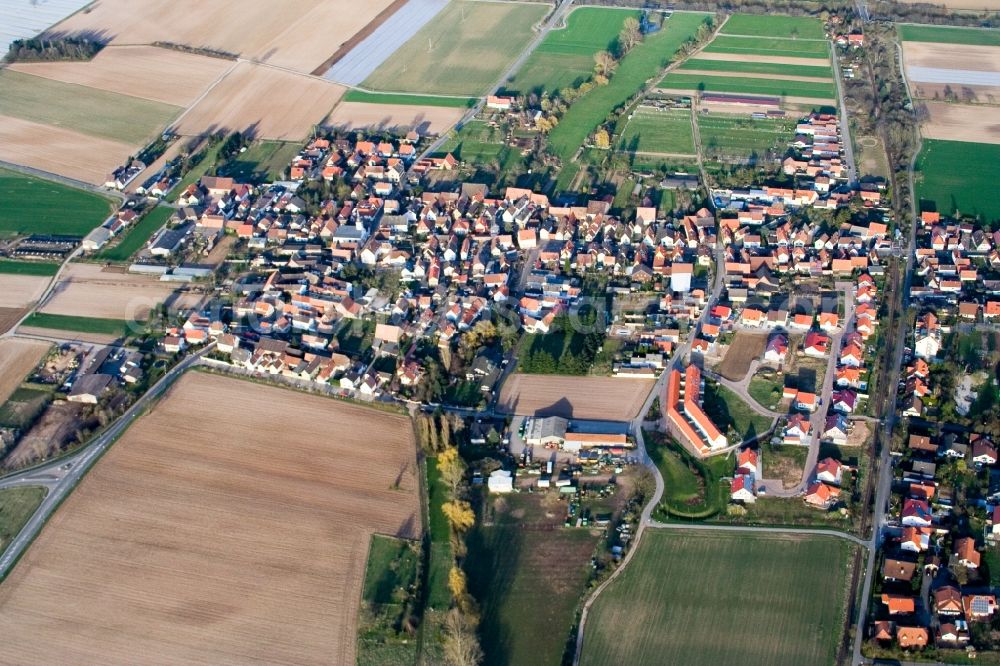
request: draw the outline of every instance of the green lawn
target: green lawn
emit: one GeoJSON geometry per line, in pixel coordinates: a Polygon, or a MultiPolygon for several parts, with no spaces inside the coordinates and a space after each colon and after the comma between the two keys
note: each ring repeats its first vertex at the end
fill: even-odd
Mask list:
{"type": "Polygon", "coordinates": [[[773,375],[767,376],[758,374],[751,378],[748,387],[748,392],[753,399],[766,408],[773,409],[782,400],[784,385],[783,380],[779,379],[773,375]]]}
{"type": "Polygon", "coordinates": [[[251,147],[224,166],[220,175],[232,177],[239,182],[258,184],[280,180],[284,177],[285,171],[289,166],[291,161],[302,148],[302,142],[292,142],[270,141],[256,141],[251,147]]]}
{"type": "Polygon", "coordinates": [[[123,337],[129,333],[128,326],[130,322],[122,320],[40,313],[36,312],[30,315],[24,322],[24,326],[75,332],[123,337]]]}
{"type": "Polygon", "coordinates": [[[378,104],[388,104],[447,107],[452,108],[469,108],[475,105],[477,98],[473,97],[440,97],[428,95],[410,94],[396,94],[369,92],[358,90],[350,90],[343,96],[343,101],[378,104]]]}
{"type": "Polygon", "coordinates": [[[472,120],[467,123],[452,137],[443,144],[437,154],[442,155],[450,152],[458,159],[474,164],[509,158],[510,152],[502,142],[504,137],[498,128],[490,127],[488,123],[480,120],[472,120]]]}
{"type": "Polygon", "coordinates": [[[678,73],[669,73],[659,85],[660,89],[691,90],[714,92],[741,93],[762,95],[803,97],[826,101],[830,101],[836,99],[836,91],[833,83],[782,80],[777,78],[757,78],[716,76],[678,73]]]}
{"type": "Polygon", "coordinates": [[[679,13],[675,12],[660,31],[650,35],[623,58],[608,85],[595,88],[571,105],[557,126],[549,133],[549,145],[552,151],[564,161],[569,160],[598,124],[604,121],[612,111],[626,102],[666,66],[683,43],[694,37],[700,26],[710,19],[711,15],[703,13],[679,13]]]}
{"type": "Polygon", "coordinates": [[[594,69],[593,55],[600,50],[613,50],[620,30],[626,17],[631,16],[639,18],[640,12],[615,8],[580,7],[570,12],[566,28],[551,31],[507,85],[508,90],[523,93],[546,91],[550,93],[568,87],[577,85],[590,77],[594,69]]]}
{"type": "Polygon", "coordinates": [[[448,585],[448,575],[452,565],[453,557],[450,541],[450,529],[441,507],[447,499],[447,492],[438,472],[436,458],[426,458],[429,523],[429,530],[431,545],[426,598],[428,607],[443,611],[448,609],[451,601],[451,595],[448,585]]]}
{"type": "Polygon", "coordinates": [[[60,264],[49,262],[21,261],[0,259],[0,274],[12,274],[32,276],[54,276],[59,270],[60,264]]]}
{"type": "Polygon", "coordinates": [[[420,553],[419,545],[412,542],[380,535],[373,535],[370,544],[362,597],[362,608],[359,615],[358,664],[415,663],[417,644],[414,637],[399,629],[404,613],[416,590],[420,553]]]}
{"type": "Polygon", "coordinates": [[[7,170],[0,169],[0,236],[10,236],[36,233],[78,236],[84,236],[105,221],[113,210],[111,200],[96,194],[57,183],[7,170]]]}
{"type": "Polygon", "coordinates": [[[532,28],[549,10],[550,6],[530,3],[513,3],[454,0],[429,23],[418,31],[364,81],[362,86],[373,90],[458,95],[481,95],[498,80],[504,70],[527,46],[533,35],[532,28]]]}
{"type": "Polygon", "coordinates": [[[810,17],[802,17],[767,15],[736,14],[729,17],[721,30],[722,34],[807,39],[825,39],[823,24],[819,19],[810,17]]]}
{"type": "Polygon", "coordinates": [[[828,42],[784,39],[779,37],[764,37],[752,38],[727,35],[719,35],[706,47],[705,52],[720,53],[730,53],[773,56],[780,56],[825,59],[830,58],[830,51],[828,42]]]}
{"type": "Polygon", "coordinates": [[[991,46],[1000,46],[1000,30],[996,29],[938,26],[907,24],[898,24],[897,29],[900,40],[906,41],[928,42],[991,46]]]}
{"type": "MultiPolygon", "coordinates": [[[[1000,218],[1000,197],[995,196],[996,165],[1000,163],[1000,145],[985,144],[925,139],[916,164],[917,180],[917,194],[923,206],[933,202],[937,211],[949,215],[959,211],[965,215],[980,215],[990,221],[1000,218]]],[[[934,209],[930,206],[924,209],[934,209]]]]}
{"type": "Polygon", "coordinates": [[[693,136],[691,112],[687,109],[671,109],[656,111],[647,111],[639,109],[627,122],[619,140],[619,149],[629,152],[670,153],[695,155],[695,149],[693,136]]]}
{"type": "Polygon", "coordinates": [[[703,151],[708,158],[743,160],[755,155],[761,157],[771,152],[779,156],[787,151],[789,142],[793,139],[796,121],[787,119],[754,119],[747,116],[736,116],[712,114],[703,114],[698,117],[699,129],[703,151]]]}
{"type": "Polygon", "coordinates": [[[181,111],[179,107],[80,85],[66,83],[4,69],[0,74],[0,115],[7,115],[29,121],[73,130],[92,136],[139,146],[155,138],[181,111]]]}
{"type": "Polygon", "coordinates": [[[720,479],[731,475],[734,467],[732,456],[726,455],[715,456],[704,460],[696,459],[675,441],[662,433],[644,431],[644,439],[649,456],[657,466],[664,480],[665,492],[655,517],[694,520],[706,519],[725,511],[729,498],[729,488],[720,479]]]}
{"type": "Polygon", "coordinates": [[[34,513],[46,495],[45,489],[40,487],[19,487],[0,490],[0,552],[6,549],[10,543],[34,513]]]}
{"type": "Polygon", "coordinates": [[[832,79],[832,69],[829,65],[816,66],[787,64],[763,62],[724,61],[693,58],[685,62],[678,70],[682,72],[689,70],[728,72],[733,72],[782,76],[799,76],[832,79]]]}
{"type": "Polygon", "coordinates": [[[117,244],[98,253],[95,257],[101,260],[112,262],[124,262],[130,259],[138,250],[142,248],[152,235],[164,225],[175,210],[166,206],[158,206],[146,214],[126,232],[117,244]]]}
{"type": "Polygon", "coordinates": [[[759,497],[754,504],[748,506],[746,516],[718,515],[713,521],[730,524],[774,526],[787,526],[809,528],[828,528],[849,531],[853,529],[851,516],[845,516],[838,511],[823,511],[807,505],[799,498],[759,497]]]}
{"type": "MultiPolygon", "coordinates": [[[[482,617],[479,632],[485,655],[484,666],[518,666],[522,664],[559,664],[574,622],[575,610],[585,592],[590,573],[590,560],[599,537],[589,530],[557,527],[550,530],[525,530],[519,521],[475,529],[468,537],[469,552],[465,562],[470,591],[482,606],[482,617]]],[[[530,510],[525,520],[532,520],[530,510]]],[[[512,495],[507,501],[518,499],[512,495]]]]}
{"type": "Polygon", "coordinates": [[[406,589],[415,582],[419,560],[419,550],[413,542],[381,535],[373,535],[370,544],[362,597],[366,602],[378,604],[393,604],[400,603],[400,597],[405,596],[406,589]]]}
{"type": "Polygon", "coordinates": [[[581,658],[582,665],[626,664],[643,666],[667,663],[701,666],[736,663],[752,666],[825,666],[833,663],[841,636],[851,548],[845,541],[828,537],[750,534],[724,535],[693,531],[652,529],[647,530],[634,559],[595,601],[586,628],[581,658]]]}
{"type": "Polygon", "coordinates": [[[762,434],[770,428],[772,420],[753,411],[738,395],[727,388],[711,381],[706,381],[703,402],[704,411],[722,432],[730,437],[730,444],[736,443],[733,439],[733,433],[743,440],[762,434]]]}

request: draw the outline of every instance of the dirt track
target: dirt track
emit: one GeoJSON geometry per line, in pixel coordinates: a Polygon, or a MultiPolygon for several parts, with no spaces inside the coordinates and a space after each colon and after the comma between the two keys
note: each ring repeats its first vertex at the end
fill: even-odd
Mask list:
{"type": "Polygon", "coordinates": [[[354,664],[357,615],[369,538],[373,531],[412,537],[420,533],[418,485],[410,420],[308,395],[194,372],[185,377],[150,414],[141,418],[95,467],[55,515],[0,589],[0,629],[5,633],[4,659],[13,663],[192,664],[244,664],[249,663],[354,664]]]}
{"type": "Polygon", "coordinates": [[[112,46],[104,49],[90,62],[15,63],[10,69],[63,82],[85,86],[184,107],[188,106],[206,89],[234,64],[225,60],[180,52],[176,50],[146,46],[112,46]]]}
{"type": "Polygon", "coordinates": [[[607,377],[590,377],[551,375],[533,375],[516,373],[510,376],[504,383],[497,405],[498,410],[520,415],[556,415],[568,418],[624,421],[634,419],[653,386],[654,380],[647,380],[607,377]]]}
{"type": "Polygon", "coordinates": [[[97,185],[103,185],[108,175],[134,151],[135,147],[128,144],[90,136],[70,130],[0,115],[0,160],[11,162],[97,185]]]}

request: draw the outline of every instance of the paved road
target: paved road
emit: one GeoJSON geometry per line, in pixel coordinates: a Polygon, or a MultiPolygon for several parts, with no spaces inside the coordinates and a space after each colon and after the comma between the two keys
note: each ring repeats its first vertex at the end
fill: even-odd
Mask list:
{"type": "Polygon", "coordinates": [[[14,565],[37,536],[55,510],[75,487],[91,467],[128,427],[139,416],[157,399],[188,369],[199,362],[200,358],[214,347],[212,343],[196,354],[188,357],[172,369],[103,433],[75,454],[3,479],[0,483],[0,488],[31,486],[44,486],[48,491],[40,506],[0,557],[0,580],[6,577],[14,565]]]}
{"type": "Polygon", "coordinates": [[[838,57],[836,51],[836,47],[832,47],[834,51],[832,60],[839,101],[839,122],[841,133],[842,144],[844,148],[848,172],[848,181],[851,186],[857,183],[859,178],[854,152],[853,143],[851,139],[846,102],[843,88],[844,84],[838,57]]]}

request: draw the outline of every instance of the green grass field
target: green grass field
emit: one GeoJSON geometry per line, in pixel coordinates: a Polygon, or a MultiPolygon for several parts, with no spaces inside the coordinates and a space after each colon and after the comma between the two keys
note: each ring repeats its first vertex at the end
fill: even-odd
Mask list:
{"type": "Polygon", "coordinates": [[[664,480],[665,492],[655,517],[694,520],[706,519],[726,510],[729,499],[729,487],[719,481],[722,477],[731,475],[734,465],[732,455],[716,456],[703,460],[697,460],[680,445],[662,433],[649,431],[644,433],[644,439],[649,456],[657,466],[664,480]]]}
{"type": "Polygon", "coordinates": [[[130,259],[138,250],[142,248],[152,235],[165,224],[174,210],[165,206],[159,206],[146,214],[135,224],[125,234],[117,244],[98,253],[96,257],[101,260],[112,262],[124,262],[130,259]]]}
{"type": "Polygon", "coordinates": [[[123,337],[128,333],[128,322],[123,320],[39,313],[37,312],[30,315],[24,322],[23,326],[43,328],[74,332],[123,337]]]}
{"type": "Polygon", "coordinates": [[[714,159],[746,159],[754,155],[763,156],[770,150],[780,155],[784,153],[789,143],[794,137],[796,121],[786,119],[754,119],[747,116],[737,116],[710,114],[703,114],[698,117],[698,122],[703,151],[707,157],[714,159]]]}
{"type": "Polygon", "coordinates": [[[636,47],[623,58],[608,85],[596,88],[575,102],[564,115],[558,126],[549,133],[549,145],[551,150],[564,161],[569,160],[598,124],[604,121],[613,110],[626,102],[667,65],[682,44],[693,37],[701,25],[711,17],[708,13],[674,13],[659,32],[646,36],[644,42],[636,47]]]}
{"type": "Polygon", "coordinates": [[[181,108],[161,103],[73,84],[69,84],[9,70],[0,71],[0,114],[16,117],[28,121],[71,129],[92,136],[138,145],[143,144],[152,139],[181,112],[181,108]]]}
{"type": "Polygon", "coordinates": [[[905,41],[948,43],[971,45],[1000,46],[1000,30],[996,29],[938,26],[907,24],[898,24],[897,29],[900,40],[905,41]]]}
{"type": "Polygon", "coordinates": [[[688,90],[750,94],[789,97],[802,97],[826,101],[836,100],[836,93],[834,83],[827,83],[783,80],[776,78],[755,78],[697,75],[671,72],[659,85],[660,89],[688,90]]]}
{"type": "Polygon", "coordinates": [[[111,201],[99,195],[42,179],[7,170],[0,169],[0,237],[35,233],[80,236],[85,235],[104,222],[113,210],[111,201]]]}
{"type": "Polygon", "coordinates": [[[450,529],[441,507],[447,499],[446,489],[440,478],[436,458],[426,458],[429,523],[429,532],[431,540],[430,559],[427,580],[427,607],[442,611],[447,610],[451,601],[451,594],[448,587],[448,575],[452,564],[453,558],[450,542],[450,529]]]}
{"type": "Polygon", "coordinates": [[[34,276],[54,276],[59,270],[60,264],[49,262],[19,261],[15,260],[6,260],[0,259],[0,274],[12,274],[34,276]]]}
{"type": "Polygon", "coordinates": [[[430,95],[376,93],[357,90],[349,90],[342,99],[345,102],[354,102],[378,104],[385,104],[431,106],[454,108],[470,108],[475,105],[477,98],[473,97],[438,97],[430,95]]]}
{"type": "Polygon", "coordinates": [[[772,410],[782,400],[784,385],[782,380],[777,378],[774,375],[766,376],[759,373],[751,378],[747,390],[751,397],[761,405],[772,410]]]}
{"type": "Polygon", "coordinates": [[[720,53],[730,53],[756,55],[830,59],[830,51],[828,42],[784,39],[779,37],[766,37],[752,38],[727,35],[719,35],[706,47],[705,52],[720,53]]]}
{"type": "Polygon", "coordinates": [[[819,19],[810,17],[800,17],[767,15],[733,14],[721,29],[721,34],[808,39],[825,39],[823,24],[819,19]]]}
{"type": "Polygon", "coordinates": [[[415,581],[419,560],[419,550],[412,542],[382,535],[372,535],[366,567],[366,573],[362,596],[366,602],[378,604],[392,604],[399,603],[399,598],[405,595],[405,589],[415,581]]]}
{"type": "Polygon", "coordinates": [[[370,544],[362,596],[362,607],[359,617],[358,651],[357,664],[415,663],[418,642],[404,632],[397,630],[408,601],[414,592],[419,568],[420,549],[417,543],[380,535],[373,535],[370,544]]]}
{"type": "MultiPolygon", "coordinates": [[[[585,591],[590,572],[590,560],[599,537],[588,530],[556,527],[552,530],[525,530],[518,520],[477,529],[468,536],[469,553],[465,563],[470,591],[481,604],[482,616],[479,632],[486,657],[484,666],[516,666],[522,664],[560,664],[574,619],[574,612],[585,591]]],[[[522,498],[517,495],[504,499],[512,504],[522,498]]],[[[529,509],[526,521],[531,519],[533,509],[529,509]]]]}
{"type": "Polygon", "coordinates": [[[265,140],[256,142],[243,153],[239,155],[224,166],[220,175],[232,177],[240,182],[257,184],[281,180],[292,159],[296,156],[302,147],[301,142],[292,142],[270,141],[265,140]]]}
{"type": "Polygon", "coordinates": [[[541,5],[455,0],[404,44],[361,85],[372,90],[463,95],[480,95],[496,82],[504,70],[527,46],[533,34],[531,29],[549,10],[548,5],[541,5]]]}
{"type": "Polygon", "coordinates": [[[938,212],[950,215],[958,211],[966,215],[980,215],[990,221],[1000,219],[1000,199],[994,193],[996,166],[1000,161],[1000,145],[984,144],[926,139],[924,143],[916,164],[917,179],[917,195],[922,202],[933,202],[938,212]]]}
{"type": "Polygon", "coordinates": [[[619,141],[619,149],[629,152],[689,154],[695,154],[691,114],[689,109],[670,109],[659,111],[651,111],[637,110],[625,126],[619,141]]]}
{"type": "Polygon", "coordinates": [[[782,76],[799,76],[832,79],[833,75],[832,68],[828,65],[815,66],[760,62],[745,62],[737,60],[725,61],[694,58],[688,60],[677,69],[682,72],[692,70],[719,72],[733,72],[782,76]]]}
{"type": "Polygon", "coordinates": [[[0,552],[4,551],[38,507],[46,495],[45,489],[40,487],[19,487],[0,490],[0,552]]]}
{"type": "Polygon", "coordinates": [[[756,413],[735,393],[729,389],[713,382],[706,382],[703,398],[704,411],[724,434],[730,431],[730,444],[736,443],[732,438],[732,430],[744,441],[750,438],[764,433],[770,428],[772,419],[756,413]]]}
{"type": "Polygon", "coordinates": [[[750,666],[821,666],[833,664],[841,635],[851,546],[836,538],[754,534],[722,535],[693,531],[647,529],[635,558],[596,600],[587,623],[581,657],[582,665],[624,664],[643,666],[670,663],[698,666],[738,663],[750,666]]]}
{"type": "Polygon", "coordinates": [[[577,85],[591,76],[594,69],[594,54],[602,50],[612,50],[624,21],[628,16],[639,17],[639,12],[614,8],[580,7],[570,12],[566,28],[551,31],[505,88],[509,90],[524,93],[545,91],[550,92],[577,85]]]}
{"type": "Polygon", "coordinates": [[[493,159],[499,159],[504,152],[503,137],[499,129],[490,127],[488,123],[478,120],[472,120],[465,124],[454,137],[446,141],[438,152],[442,155],[450,152],[458,159],[470,162],[486,162],[493,159]]]}

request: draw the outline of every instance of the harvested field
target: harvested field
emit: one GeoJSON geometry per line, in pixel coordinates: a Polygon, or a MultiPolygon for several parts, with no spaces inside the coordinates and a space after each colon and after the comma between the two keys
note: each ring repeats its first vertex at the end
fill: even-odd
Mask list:
{"type": "Polygon", "coordinates": [[[314,396],[212,375],[193,373],[186,376],[107,453],[53,517],[0,590],[0,625],[7,633],[6,658],[51,663],[131,663],[139,653],[161,663],[354,663],[357,618],[370,536],[374,532],[415,539],[421,533],[413,431],[408,419],[314,396]],[[97,562],[81,575],[80,562],[97,562]],[[241,413],[239,423],[219,416],[241,413]]]}
{"type": "Polygon", "coordinates": [[[103,185],[108,175],[132,153],[135,147],[125,143],[90,136],[68,129],[33,122],[0,114],[0,160],[22,165],[95,185],[103,185]]]}
{"type": "Polygon", "coordinates": [[[159,132],[181,112],[180,107],[53,80],[9,70],[0,71],[0,114],[57,127],[69,128],[90,136],[140,146],[158,136],[159,132]]]}
{"type": "Polygon", "coordinates": [[[48,343],[30,340],[11,338],[0,340],[0,404],[4,403],[46,353],[50,346],[48,343]]]}
{"type": "Polygon", "coordinates": [[[707,60],[733,62],[737,66],[741,63],[769,63],[779,65],[802,66],[817,67],[826,65],[820,65],[815,58],[805,57],[763,55],[757,54],[742,54],[737,55],[730,53],[701,51],[697,56],[698,61],[707,60]]]}
{"type": "Polygon", "coordinates": [[[384,129],[401,128],[415,129],[423,135],[443,133],[461,119],[465,112],[465,108],[432,107],[390,104],[372,104],[346,101],[340,103],[326,120],[323,125],[351,130],[360,128],[380,130],[384,129]]]}
{"type": "Polygon", "coordinates": [[[19,321],[29,311],[25,308],[14,308],[0,307],[0,334],[5,333],[19,321]]]}
{"type": "Polygon", "coordinates": [[[919,67],[1000,72],[1000,46],[951,44],[931,42],[908,42],[903,43],[904,68],[919,67]]]}
{"type": "Polygon", "coordinates": [[[158,41],[216,50],[303,72],[311,72],[325,62],[339,47],[368,25],[380,12],[391,4],[391,0],[371,0],[361,3],[351,0],[244,0],[238,4],[229,2],[205,3],[198,0],[151,0],[145,3],[141,12],[134,11],[132,0],[98,0],[84,12],[79,12],[51,29],[47,34],[71,34],[83,32],[110,38],[113,45],[136,44],[151,44],[158,41]]]}
{"type": "Polygon", "coordinates": [[[86,62],[56,62],[16,63],[10,66],[11,70],[48,79],[141,98],[186,108],[206,89],[234,65],[230,61],[150,46],[121,46],[104,48],[93,60],[86,62]]]}
{"type": "Polygon", "coordinates": [[[453,0],[428,24],[418,31],[363,82],[364,87],[375,90],[464,95],[480,95],[500,77],[503,71],[527,45],[532,36],[532,26],[544,16],[550,6],[540,4],[453,0]]]}
{"type": "Polygon", "coordinates": [[[67,446],[80,426],[80,417],[85,407],[81,404],[62,400],[51,404],[38,421],[21,439],[3,461],[3,468],[8,471],[16,470],[36,463],[59,453],[67,446]]]}
{"type": "Polygon", "coordinates": [[[0,308],[24,308],[41,296],[49,282],[50,278],[38,276],[3,273],[0,277],[0,308]]]}
{"type": "Polygon", "coordinates": [[[164,302],[173,293],[175,286],[148,276],[106,271],[100,265],[80,263],[74,263],[67,266],[51,295],[40,311],[51,314],[125,320],[146,320],[151,309],[164,302]]]}
{"type": "Polygon", "coordinates": [[[498,403],[498,409],[509,413],[523,415],[556,415],[568,418],[615,420],[630,420],[636,416],[653,386],[654,381],[605,377],[590,377],[555,375],[530,375],[517,373],[508,377],[503,386],[498,403]]]}
{"type": "Polygon", "coordinates": [[[988,109],[978,106],[929,101],[924,103],[929,113],[929,119],[922,124],[922,133],[925,138],[992,144],[1000,144],[1000,109],[988,109]]]}
{"type": "Polygon", "coordinates": [[[17,334],[51,338],[55,340],[70,340],[89,343],[100,344],[111,344],[120,341],[121,336],[116,334],[107,334],[90,332],[72,331],[61,329],[46,328],[38,326],[22,325],[17,328],[17,334]]]}
{"type": "Polygon", "coordinates": [[[757,534],[725,535],[720,533],[649,529],[633,560],[596,600],[586,627],[580,663],[586,666],[600,664],[626,664],[642,666],[664,663],[663,655],[670,655],[671,662],[688,666],[714,666],[736,660],[746,664],[793,665],[833,663],[841,637],[852,547],[842,540],[815,536],[757,534]]]}
{"type": "Polygon", "coordinates": [[[740,381],[745,377],[753,360],[761,358],[767,344],[768,334],[745,331],[738,331],[723,360],[718,368],[719,374],[732,381],[740,381]]]}
{"type": "Polygon", "coordinates": [[[717,113],[734,115],[749,116],[755,113],[766,113],[775,107],[768,105],[728,104],[722,103],[709,103],[701,102],[700,107],[703,110],[713,114],[717,113]]]}
{"type": "MultiPolygon", "coordinates": [[[[1000,11],[1000,0],[946,0],[942,2],[939,0],[935,0],[930,4],[935,4],[942,5],[949,9],[993,12],[1000,11]]],[[[927,0],[898,0],[905,4],[922,4],[927,0]]]]}
{"type": "Polygon", "coordinates": [[[315,124],[320,122],[341,98],[345,88],[317,78],[245,62],[241,62],[228,74],[203,98],[183,115],[172,129],[182,135],[197,135],[222,128],[250,132],[255,138],[283,140],[303,140],[315,124]]]}

